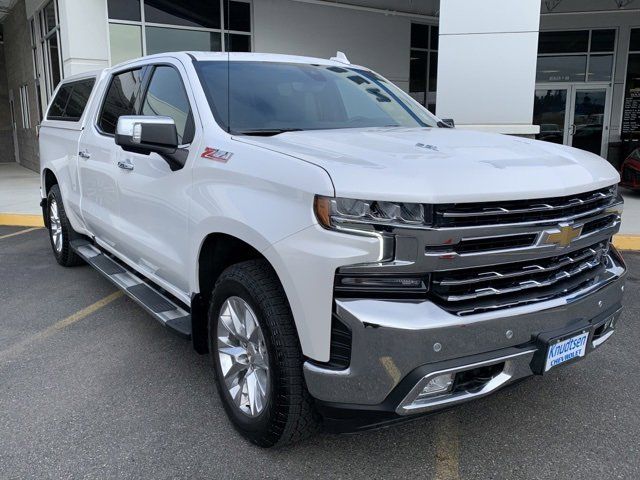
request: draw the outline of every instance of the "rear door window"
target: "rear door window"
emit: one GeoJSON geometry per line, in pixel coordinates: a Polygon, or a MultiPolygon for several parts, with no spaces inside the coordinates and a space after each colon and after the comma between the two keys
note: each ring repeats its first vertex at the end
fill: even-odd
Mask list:
{"type": "Polygon", "coordinates": [[[106,134],[115,134],[117,123],[120,116],[138,114],[140,97],[142,89],[143,75],[143,69],[133,69],[113,76],[105,97],[98,120],[98,127],[106,134]]]}
{"type": "Polygon", "coordinates": [[[141,115],[173,117],[177,129],[179,144],[184,145],[192,142],[194,135],[194,122],[187,94],[179,72],[175,68],[161,64],[155,68],[142,105],[141,115]]]}
{"type": "Polygon", "coordinates": [[[76,122],[80,120],[85,109],[95,82],[95,78],[91,78],[67,83],[61,86],[52,103],[47,114],[47,119],[52,120],[76,122]]]}

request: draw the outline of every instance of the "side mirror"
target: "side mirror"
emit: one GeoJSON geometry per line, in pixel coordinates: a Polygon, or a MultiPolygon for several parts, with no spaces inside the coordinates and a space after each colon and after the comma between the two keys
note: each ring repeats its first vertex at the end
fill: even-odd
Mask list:
{"type": "Polygon", "coordinates": [[[455,126],[455,124],[454,119],[441,119],[442,123],[446,125],[450,128],[454,128],[455,126]]]}
{"type": "Polygon", "coordinates": [[[115,143],[120,146],[126,151],[144,154],[148,154],[152,152],[157,153],[163,156],[170,156],[176,153],[178,146],[178,138],[176,126],[174,121],[171,117],[161,116],[121,116],[118,120],[115,137],[115,143]]]}

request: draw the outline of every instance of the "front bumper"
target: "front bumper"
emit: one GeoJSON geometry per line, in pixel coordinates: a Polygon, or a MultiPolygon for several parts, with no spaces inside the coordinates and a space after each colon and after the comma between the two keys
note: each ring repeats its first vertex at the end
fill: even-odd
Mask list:
{"type": "MultiPolygon", "coordinates": [[[[325,410],[350,409],[393,413],[398,416],[427,412],[489,393],[534,373],[530,364],[538,348],[536,338],[546,332],[569,332],[583,327],[595,330],[597,326],[613,320],[606,333],[610,336],[621,310],[625,269],[623,261],[615,252],[608,257],[606,269],[590,287],[567,296],[529,305],[461,317],[445,311],[429,301],[419,302],[361,299],[336,300],[336,314],[352,331],[352,349],[350,367],[344,370],[333,370],[307,361],[304,366],[305,378],[310,392],[325,410]],[[507,357],[508,363],[508,378],[502,376],[496,387],[477,395],[459,397],[421,408],[401,409],[403,401],[420,380],[433,373],[484,362],[490,364],[507,357]]],[[[588,352],[600,345],[590,337],[588,352]]]]}

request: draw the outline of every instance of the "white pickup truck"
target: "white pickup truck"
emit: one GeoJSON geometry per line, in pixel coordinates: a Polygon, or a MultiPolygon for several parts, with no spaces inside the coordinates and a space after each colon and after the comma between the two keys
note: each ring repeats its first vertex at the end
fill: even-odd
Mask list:
{"type": "Polygon", "coordinates": [[[237,430],[262,447],[297,441],[322,427],[335,431],[355,431],[403,420],[492,393],[508,384],[582,358],[613,335],[621,310],[625,264],[610,242],[621,222],[622,201],[617,192],[618,174],[604,159],[584,151],[529,139],[459,130],[436,118],[395,85],[367,68],[351,65],[343,56],[330,60],[269,54],[222,54],[193,52],[149,56],[102,71],[66,78],[57,89],[40,130],[43,211],[55,257],[62,266],[90,263],[165,326],[190,339],[198,352],[210,354],[222,403],[237,430]]]}

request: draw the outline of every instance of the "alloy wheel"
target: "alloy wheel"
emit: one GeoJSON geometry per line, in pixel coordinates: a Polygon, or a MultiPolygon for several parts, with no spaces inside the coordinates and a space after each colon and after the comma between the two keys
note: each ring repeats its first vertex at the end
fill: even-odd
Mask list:
{"type": "Polygon", "coordinates": [[[49,213],[50,233],[53,245],[56,252],[59,253],[62,251],[63,243],[63,237],[62,226],[59,212],[57,202],[55,199],[52,199],[49,206],[49,213]]]}
{"type": "Polygon", "coordinates": [[[270,378],[268,353],[263,333],[256,316],[249,304],[240,297],[232,296],[223,303],[218,317],[217,338],[217,347],[221,372],[224,384],[234,404],[241,412],[250,417],[255,417],[261,414],[267,405],[270,378]]]}

